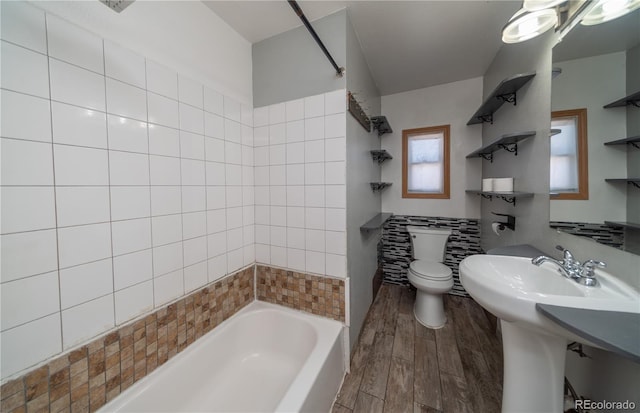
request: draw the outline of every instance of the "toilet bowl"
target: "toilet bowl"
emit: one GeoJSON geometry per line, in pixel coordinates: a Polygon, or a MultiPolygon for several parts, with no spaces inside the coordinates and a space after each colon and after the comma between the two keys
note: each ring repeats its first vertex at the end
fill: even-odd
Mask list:
{"type": "Polygon", "coordinates": [[[453,286],[453,278],[451,269],[443,264],[446,244],[451,231],[446,229],[438,229],[425,227],[407,226],[407,230],[410,235],[415,260],[411,263],[408,272],[408,278],[410,282],[417,290],[416,299],[414,307],[414,314],[418,322],[428,328],[437,329],[443,327],[446,322],[446,316],[444,310],[442,294],[450,291],[453,286]]]}

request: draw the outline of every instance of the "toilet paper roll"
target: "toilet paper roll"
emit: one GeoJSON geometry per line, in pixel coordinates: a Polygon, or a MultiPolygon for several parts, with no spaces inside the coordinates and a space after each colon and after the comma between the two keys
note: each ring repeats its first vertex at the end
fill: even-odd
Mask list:
{"type": "Polygon", "coordinates": [[[482,179],[482,191],[489,192],[493,191],[493,178],[485,178],[487,179],[482,179]]]}
{"type": "Polygon", "coordinates": [[[494,179],[493,180],[493,191],[496,192],[513,192],[514,188],[514,178],[496,178],[494,179]]]}
{"type": "Polygon", "coordinates": [[[494,233],[498,236],[502,235],[499,233],[502,231],[504,231],[504,227],[501,227],[502,224],[495,222],[493,223],[492,224],[492,229],[494,233]]]}

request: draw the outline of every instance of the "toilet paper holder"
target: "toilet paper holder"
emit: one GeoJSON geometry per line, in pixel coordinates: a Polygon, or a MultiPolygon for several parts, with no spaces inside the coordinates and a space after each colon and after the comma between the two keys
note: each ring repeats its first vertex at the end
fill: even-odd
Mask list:
{"type": "Polygon", "coordinates": [[[496,221],[494,222],[501,225],[499,227],[500,230],[504,230],[506,228],[510,229],[515,232],[515,216],[513,216],[508,214],[504,214],[492,212],[491,213],[497,216],[506,217],[507,221],[506,222],[496,221]]]}

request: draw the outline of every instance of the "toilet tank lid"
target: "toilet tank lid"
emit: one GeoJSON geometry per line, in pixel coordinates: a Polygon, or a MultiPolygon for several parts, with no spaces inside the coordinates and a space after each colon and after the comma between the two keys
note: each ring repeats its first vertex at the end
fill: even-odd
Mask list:
{"type": "Polygon", "coordinates": [[[423,226],[406,226],[408,233],[420,233],[424,234],[443,235],[450,235],[452,231],[446,228],[438,228],[423,226]]]}

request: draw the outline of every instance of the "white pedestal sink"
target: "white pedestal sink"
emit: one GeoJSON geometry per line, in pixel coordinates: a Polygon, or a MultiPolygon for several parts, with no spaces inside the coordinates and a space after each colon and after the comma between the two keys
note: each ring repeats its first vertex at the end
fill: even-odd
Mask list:
{"type": "Polygon", "coordinates": [[[545,263],[539,267],[532,264],[530,258],[487,255],[474,255],[464,259],[460,264],[460,279],[467,292],[483,307],[500,319],[503,339],[504,367],[502,413],[530,412],[559,413],[563,411],[563,391],[566,348],[569,342],[576,341],[598,347],[559,326],[539,313],[534,306],[538,303],[585,309],[636,313],[640,312],[640,294],[623,282],[603,271],[596,270],[598,286],[586,287],[562,276],[553,264],[545,263]]]}

